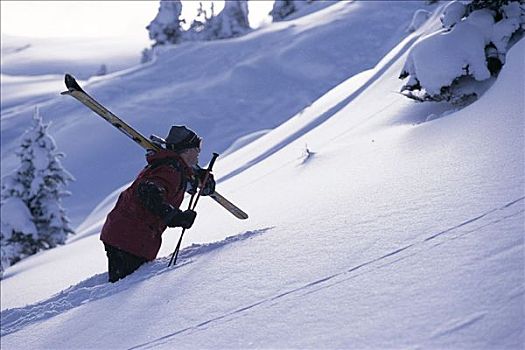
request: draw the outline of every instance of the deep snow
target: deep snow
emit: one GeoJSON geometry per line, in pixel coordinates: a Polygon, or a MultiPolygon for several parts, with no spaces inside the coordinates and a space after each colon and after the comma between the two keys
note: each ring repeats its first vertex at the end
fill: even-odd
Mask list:
{"type": "MultiPolygon", "coordinates": [[[[2,284],[2,348],[308,348],[419,348],[520,349],[525,341],[524,278],[525,163],[524,40],[513,46],[498,80],[479,101],[457,112],[445,103],[416,104],[397,93],[402,83],[397,77],[407,57],[407,50],[433,23],[429,23],[394,47],[373,69],[346,79],[288,120],[258,138],[219,159],[215,167],[219,190],[251,214],[248,221],[236,221],[210,200],[201,200],[196,224],[186,236],[178,267],[166,269],[168,258],[180,231],[168,230],[159,258],[113,286],[105,282],[105,258],[97,235],[106,212],[112,207],[119,182],[109,182],[106,198],[80,226],[79,233],[67,245],[27,259],[8,269],[2,284]]],[[[334,24],[321,25],[324,16],[333,16],[334,6],[297,20],[267,28],[293,24],[300,28],[291,38],[302,37],[305,46],[297,45],[293,50],[306,49],[318,33],[352,19],[350,2],[337,10],[348,15],[334,24]],[[312,27],[305,35],[302,25],[312,27]]],[[[166,71],[171,59],[160,60],[135,71],[126,83],[139,87],[151,70],[166,71]]],[[[253,37],[212,44],[220,53],[239,54],[237,44],[265,39],[265,35],[254,33],[253,37]]],[[[98,91],[120,91],[111,85],[124,79],[118,75],[99,85],[98,91]]],[[[180,49],[189,57],[207,45],[193,44],[180,49]]],[[[233,118],[246,135],[256,130],[252,120],[244,124],[233,118]]],[[[124,92],[107,103],[117,108],[127,96],[124,92]]],[[[213,147],[225,147],[208,131],[213,147]]],[[[274,108],[274,100],[260,101],[261,107],[274,108]]],[[[108,134],[118,151],[121,147],[114,133],[108,134]]],[[[70,106],[65,110],[72,115],[84,113],[70,106]]],[[[297,75],[302,87],[312,82],[297,75]]],[[[150,95],[160,99],[165,88],[150,95]]],[[[121,148],[133,148],[126,139],[121,148]]],[[[205,122],[194,118],[195,126],[205,122]]],[[[16,130],[13,119],[8,126],[16,130]]],[[[187,71],[189,76],[202,71],[187,71]]]]}

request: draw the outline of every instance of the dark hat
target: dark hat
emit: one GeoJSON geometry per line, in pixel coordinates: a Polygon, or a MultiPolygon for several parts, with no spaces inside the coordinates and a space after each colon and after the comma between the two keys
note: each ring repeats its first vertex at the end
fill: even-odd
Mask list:
{"type": "Polygon", "coordinates": [[[200,148],[202,139],[193,131],[189,129],[184,126],[172,126],[170,130],[168,135],[165,140],[166,144],[166,149],[176,151],[180,151],[185,149],[194,148],[200,148]]]}

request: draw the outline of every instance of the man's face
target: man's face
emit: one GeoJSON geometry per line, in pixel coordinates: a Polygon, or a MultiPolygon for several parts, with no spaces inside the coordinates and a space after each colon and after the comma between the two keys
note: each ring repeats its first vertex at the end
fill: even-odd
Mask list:
{"type": "Polygon", "coordinates": [[[187,149],[180,154],[181,158],[185,161],[188,166],[193,167],[197,165],[198,163],[198,159],[200,152],[200,148],[194,147],[196,148],[193,148],[187,149]]]}

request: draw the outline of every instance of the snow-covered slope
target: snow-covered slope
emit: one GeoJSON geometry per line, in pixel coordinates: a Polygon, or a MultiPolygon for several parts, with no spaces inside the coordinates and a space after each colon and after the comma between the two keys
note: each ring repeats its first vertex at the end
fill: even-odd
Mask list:
{"type": "MultiPolygon", "coordinates": [[[[523,259],[524,179],[520,168],[523,163],[523,105],[515,101],[523,92],[520,76],[525,40],[513,49],[497,83],[480,101],[463,110],[430,122],[414,125],[412,119],[398,120],[421,109],[394,94],[381,102],[382,90],[398,82],[390,71],[334,117],[302,137],[319,140],[311,147],[318,153],[304,164],[293,147],[286,147],[231,181],[232,187],[244,184],[238,195],[251,201],[251,230],[219,242],[184,249],[178,268],[166,269],[167,258],[159,259],[116,285],[105,284],[105,274],[98,275],[36,304],[2,312],[5,348],[17,348],[19,344],[40,348],[302,348],[307,347],[342,348],[426,347],[439,348],[519,348],[523,341],[523,259]],[[361,127],[369,125],[373,116],[382,121],[370,132],[356,132],[351,119],[361,127]],[[378,101],[373,108],[368,99],[378,101]]],[[[194,233],[212,230],[219,216],[202,209],[209,220],[201,220],[194,233]]],[[[238,230],[240,226],[226,227],[218,223],[223,232],[238,230]]],[[[81,252],[78,243],[68,248],[81,252]]]]}
{"type": "Polygon", "coordinates": [[[1,45],[1,56],[2,60],[1,69],[1,107],[2,115],[12,113],[45,101],[57,96],[64,86],[63,77],[66,72],[76,75],[80,79],[87,79],[95,75],[101,74],[103,69],[108,73],[130,68],[139,64],[141,57],[141,50],[148,45],[147,41],[133,40],[129,38],[98,39],[92,38],[42,38],[38,39],[12,36],[2,34],[1,45]]]}
{"type": "Polygon", "coordinates": [[[6,75],[15,76],[34,76],[54,74],[63,75],[65,71],[75,74],[81,79],[86,79],[97,73],[102,65],[106,65],[107,73],[125,69],[138,64],[141,58],[141,50],[148,46],[148,40],[140,40],[130,37],[106,38],[28,38],[2,34],[1,46],[2,60],[1,72],[6,75]]]}
{"type": "MultiPolygon", "coordinates": [[[[155,63],[85,84],[85,88],[112,111],[121,116],[147,136],[153,133],[164,137],[171,124],[187,124],[205,138],[202,163],[206,163],[212,151],[222,152],[238,139],[254,132],[274,128],[303,109],[339,83],[364,70],[371,68],[395,45],[406,35],[405,30],[414,11],[425,5],[415,2],[340,2],[305,17],[272,25],[237,39],[200,43],[186,43],[162,55],[155,63]]],[[[68,154],[63,164],[78,180],[69,186],[73,196],[66,201],[71,219],[77,224],[110,192],[130,181],[144,163],[143,152],[83,106],[67,96],[60,96],[40,106],[44,120],[52,120],[51,130],[59,148],[68,154]]],[[[16,163],[13,152],[25,127],[23,120],[29,120],[33,108],[13,108],[2,112],[2,159],[3,171],[10,171],[16,163]]]]}
{"type": "Polygon", "coordinates": [[[521,40],[510,51],[498,80],[480,100],[457,112],[445,104],[417,104],[396,93],[402,83],[397,78],[416,33],[392,49],[375,67],[341,83],[287,122],[216,162],[220,191],[235,199],[251,216],[246,222],[230,218],[214,202],[202,199],[196,224],[185,237],[186,246],[176,268],[167,269],[168,256],[180,232],[169,229],[159,258],[116,284],[105,283],[105,258],[97,234],[103,214],[112,207],[111,195],[83,224],[82,234],[65,246],[31,257],[7,270],[6,279],[2,281],[2,347],[8,349],[31,348],[150,348],[161,349],[184,348],[413,348],[520,349],[525,340],[524,277],[525,164],[524,71],[525,40],[521,40]]]}

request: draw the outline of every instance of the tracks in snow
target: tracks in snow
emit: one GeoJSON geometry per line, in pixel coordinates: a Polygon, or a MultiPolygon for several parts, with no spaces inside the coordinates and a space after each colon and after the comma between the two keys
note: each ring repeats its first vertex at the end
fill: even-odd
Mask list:
{"type": "MultiPolygon", "coordinates": [[[[521,197],[502,206],[490,210],[480,215],[445,230],[428,236],[414,243],[400,247],[379,257],[369,260],[338,273],[326,276],[298,287],[258,301],[235,310],[178,330],[152,341],[137,345],[128,349],[149,349],[169,342],[178,335],[192,331],[196,331],[200,328],[224,320],[230,320],[263,305],[274,304],[284,300],[287,296],[302,296],[311,294],[323,289],[337,285],[366,273],[367,268],[380,268],[391,265],[421,252],[421,248],[427,247],[433,242],[435,247],[448,240],[457,238],[520,215],[524,215],[525,209],[524,201],[525,197],[521,197]]],[[[465,327],[482,319],[485,315],[477,314],[470,319],[452,325],[443,332],[450,332],[465,327]]]]}

